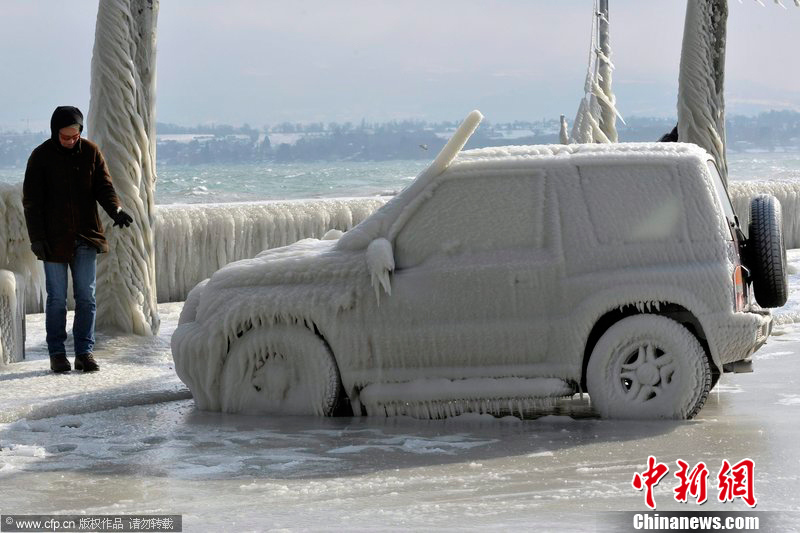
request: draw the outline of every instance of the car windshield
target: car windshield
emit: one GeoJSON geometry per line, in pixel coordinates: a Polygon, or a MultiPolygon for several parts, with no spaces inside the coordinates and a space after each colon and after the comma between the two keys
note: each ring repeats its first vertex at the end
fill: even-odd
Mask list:
{"type": "Polygon", "coordinates": [[[726,188],[723,182],[714,160],[707,160],[707,165],[711,174],[716,192],[728,221],[729,225],[733,225],[737,220],[726,188]]]}

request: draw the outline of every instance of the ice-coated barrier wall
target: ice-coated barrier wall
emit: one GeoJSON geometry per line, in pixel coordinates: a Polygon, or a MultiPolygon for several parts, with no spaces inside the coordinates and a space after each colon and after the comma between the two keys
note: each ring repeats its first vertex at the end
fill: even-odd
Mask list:
{"type": "Polygon", "coordinates": [[[0,269],[6,269],[23,277],[25,284],[25,305],[29,312],[37,312],[42,309],[45,296],[44,272],[42,265],[30,250],[30,241],[28,237],[22,202],[22,183],[14,184],[0,183],[0,269]]]}
{"type": "MultiPolygon", "coordinates": [[[[157,295],[159,302],[183,301],[191,288],[227,263],[254,256],[262,250],[283,246],[304,238],[321,238],[330,228],[345,231],[353,227],[386,202],[387,198],[370,197],[345,199],[324,199],[249,203],[158,205],[155,211],[155,228],[157,295]]],[[[6,269],[21,275],[25,283],[26,313],[42,312],[45,291],[42,265],[31,252],[21,202],[21,184],[0,184],[0,269],[6,269]]]]}
{"type": "Polygon", "coordinates": [[[386,198],[367,198],[312,200],[274,202],[189,205],[158,205],[155,222],[157,293],[159,302],[184,301],[190,289],[229,262],[252,257],[263,250],[284,246],[305,238],[320,238],[331,229],[347,231],[385,203],[386,198]]]}
{"type": "Polygon", "coordinates": [[[749,181],[745,182],[731,182],[729,186],[730,197],[735,211],[740,221],[740,226],[747,235],[750,218],[749,204],[752,198],[759,194],[769,194],[775,196],[781,205],[783,216],[783,226],[785,245],[787,249],[800,248],[800,182],[778,181],[749,181]]]}
{"type": "MultiPolygon", "coordinates": [[[[330,229],[349,230],[386,202],[386,198],[367,198],[336,199],[249,203],[203,204],[173,204],[157,206],[155,221],[157,292],[158,302],[183,301],[192,287],[229,262],[254,256],[262,250],[286,245],[303,238],[313,237],[320,238],[330,229]]],[[[21,203],[21,184],[0,184],[0,267],[21,274],[26,286],[25,300],[28,313],[41,312],[44,293],[44,277],[42,267],[30,251],[21,203]]],[[[749,221],[749,203],[752,196],[765,193],[775,195],[782,205],[786,248],[800,248],[800,183],[780,181],[749,181],[730,183],[730,196],[745,232],[749,221]]]]}

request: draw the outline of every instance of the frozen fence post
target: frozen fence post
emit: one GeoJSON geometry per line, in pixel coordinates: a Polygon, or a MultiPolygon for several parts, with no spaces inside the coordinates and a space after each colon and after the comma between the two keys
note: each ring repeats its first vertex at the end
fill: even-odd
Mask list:
{"type": "Polygon", "coordinates": [[[105,0],[99,3],[91,73],[91,99],[88,124],[89,135],[100,147],[106,158],[116,191],[124,207],[134,218],[134,223],[125,230],[110,229],[110,219],[104,218],[111,253],[99,256],[97,282],[98,325],[112,326],[126,332],[147,335],[157,334],[160,321],[157,308],[154,245],[153,238],[155,182],[155,132],[156,26],[159,0],[105,0]]]}

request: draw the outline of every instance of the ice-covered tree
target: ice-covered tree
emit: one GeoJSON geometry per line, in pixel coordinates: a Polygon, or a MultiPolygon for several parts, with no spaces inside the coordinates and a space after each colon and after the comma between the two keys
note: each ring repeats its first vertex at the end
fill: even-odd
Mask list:
{"type": "MultiPolygon", "coordinates": [[[[678,102],[678,139],[682,142],[690,142],[701,146],[715,158],[723,179],[727,185],[727,176],[724,89],[726,34],[728,10],[727,0],[688,0],[686,14],[680,64],[678,102]]],[[[775,0],[775,4],[783,6],[781,0],[775,0]]],[[[794,0],[795,5],[800,6],[800,0],[794,0]]]]}
{"type": "Polygon", "coordinates": [[[724,66],[727,17],[728,13],[727,0],[688,0],[687,5],[680,65],[677,114],[678,118],[678,139],[683,142],[690,142],[701,146],[715,158],[723,179],[727,182],[727,166],[725,152],[724,66]]]}
{"type": "Polygon", "coordinates": [[[100,147],[105,156],[117,193],[124,207],[134,217],[134,222],[127,230],[111,229],[111,219],[103,218],[111,253],[99,256],[97,292],[98,324],[142,335],[157,334],[160,321],[157,310],[153,232],[155,186],[156,182],[155,143],[156,30],[159,0],[104,0],[99,3],[91,71],[91,99],[88,117],[88,134],[100,147]]]}

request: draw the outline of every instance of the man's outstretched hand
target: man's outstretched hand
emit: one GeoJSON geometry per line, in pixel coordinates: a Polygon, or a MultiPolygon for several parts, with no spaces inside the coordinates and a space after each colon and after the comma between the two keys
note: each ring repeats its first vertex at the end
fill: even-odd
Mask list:
{"type": "Polygon", "coordinates": [[[119,226],[120,228],[127,227],[133,222],[133,218],[131,216],[121,209],[119,209],[114,216],[114,226],[119,226]]]}

